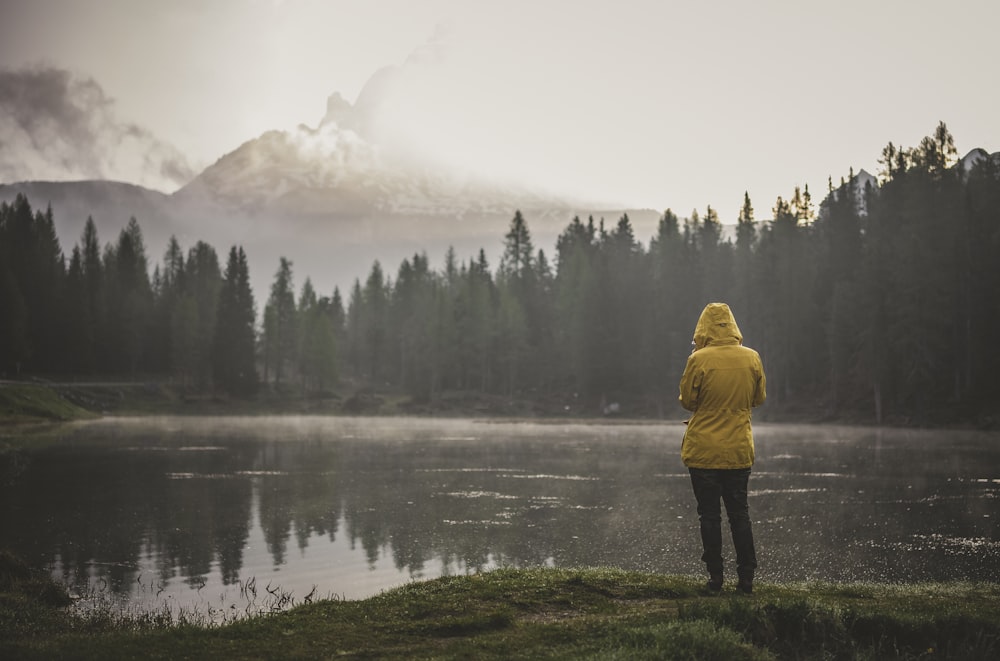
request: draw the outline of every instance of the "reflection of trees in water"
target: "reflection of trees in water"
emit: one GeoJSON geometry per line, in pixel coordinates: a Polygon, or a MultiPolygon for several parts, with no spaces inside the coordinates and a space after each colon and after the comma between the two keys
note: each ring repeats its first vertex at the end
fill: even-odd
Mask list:
{"type": "Polygon", "coordinates": [[[625,444],[612,453],[591,453],[587,445],[555,440],[466,445],[431,444],[370,453],[363,447],[345,447],[345,465],[349,465],[344,516],[352,541],[359,541],[373,563],[379,550],[390,547],[396,567],[418,574],[429,560],[476,570],[498,563],[518,566],[539,565],[554,560],[562,564],[593,564],[593,558],[609,548],[621,557],[622,528],[643,529],[645,524],[637,510],[653,511],[664,501],[664,485],[647,458],[638,463],[632,448],[625,444]]]}
{"type": "Polygon", "coordinates": [[[224,584],[234,584],[238,578],[244,546],[248,537],[252,489],[247,480],[234,478],[233,474],[251,456],[246,448],[234,447],[204,451],[164,451],[166,480],[161,474],[154,487],[131,494],[131,502],[148,502],[153,504],[154,514],[148,521],[148,535],[152,550],[158,558],[158,568],[161,580],[168,580],[177,571],[193,585],[199,584],[211,571],[213,562],[217,561],[224,584]]]}
{"type": "Polygon", "coordinates": [[[61,448],[33,455],[10,493],[21,505],[3,508],[3,530],[32,530],[18,542],[19,550],[39,565],[59,562],[67,578],[99,574],[116,590],[129,589],[138,576],[140,558],[156,557],[160,582],[182,575],[192,586],[202,583],[216,562],[225,585],[238,580],[251,527],[255,492],[260,526],[274,565],[286,563],[287,545],[293,535],[300,550],[316,535],[335,540],[338,533],[345,534],[352,548],[362,548],[371,566],[389,554],[398,569],[419,577],[427,570],[480,569],[498,564],[537,565],[556,559],[563,564],[585,564],[600,547],[620,545],[623,532],[639,522],[627,519],[627,511],[655,507],[654,503],[635,504],[637,497],[661,502],[664,495],[651,470],[636,472],[636,454],[624,445],[617,454],[594,453],[570,440],[468,443],[349,441],[334,443],[317,440],[264,442],[240,441],[201,451],[182,450],[164,440],[145,438],[138,449],[99,447],[61,448]]]}
{"type": "Polygon", "coordinates": [[[259,517],[268,549],[276,566],[284,563],[287,544],[294,530],[299,550],[305,549],[311,535],[328,535],[332,541],[338,529],[339,511],[339,485],[337,471],[338,458],[335,445],[312,440],[303,442],[286,442],[270,443],[260,446],[251,471],[258,476],[256,481],[259,498],[259,517]]]}
{"type": "MultiPolygon", "coordinates": [[[[140,559],[155,557],[161,582],[179,575],[196,586],[218,566],[224,584],[238,581],[252,527],[259,522],[273,565],[285,564],[292,538],[301,552],[318,538],[344,536],[351,547],[362,549],[371,567],[388,555],[397,569],[416,577],[450,571],[473,571],[496,565],[612,565],[654,571],[698,571],[699,550],[691,489],[677,458],[651,437],[608,430],[621,438],[577,437],[551,432],[540,438],[504,438],[451,442],[418,437],[406,441],[311,438],[262,442],[244,437],[218,444],[215,450],[188,451],[169,446],[168,439],[143,438],[144,446],[163,445],[161,450],[71,446],[1,458],[0,474],[10,477],[0,487],[0,530],[16,538],[16,550],[37,565],[59,562],[66,577],[102,575],[115,590],[128,590],[138,577],[140,559]]],[[[997,568],[983,572],[997,554],[996,543],[983,554],[905,548],[906,541],[937,534],[998,539],[988,498],[969,498],[970,486],[954,478],[970,470],[944,447],[922,442],[914,460],[909,436],[839,441],[835,432],[805,444],[798,435],[760,434],[758,466],[752,479],[751,511],[761,546],[762,574],[784,579],[894,579],[997,578],[997,568]],[[938,495],[914,500],[913,493],[938,495]]],[[[974,450],[973,460],[984,466],[995,465],[995,451],[974,450]]]]}
{"type": "Polygon", "coordinates": [[[91,575],[91,569],[106,578],[112,587],[119,588],[134,578],[134,564],[141,551],[145,521],[151,514],[148,502],[132,504],[129,497],[161,473],[162,468],[136,454],[90,451],[67,446],[30,454],[29,466],[14,483],[3,486],[0,526],[6,535],[14,533],[18,539],[16,551],[33,563],[49,564],[58,559],[66,578],[91,575]],[[116,461],[107,461],[113,455],[116,461]]]}
{"type": "Polygon", "coordinates": [[[157,569],[161,582],[180,574],[193,585],[210,572],[213,561],[217,561],[224,583],[236,582],[249,529],[252,486],[248,480],[197,476],[228,476],[240,462],[243,451],[237,447],[229,451],[196,452],[162,449],[79,446],[54,448],[31,456],[31,468],[4,491],[0,525],[4,531],[18,531],[16,551],[37,565],[58,565],[67,582],[88,577],[104,577],[113,591],[129,590],[139,577],[139,558],[157,556],[157,569]]]}

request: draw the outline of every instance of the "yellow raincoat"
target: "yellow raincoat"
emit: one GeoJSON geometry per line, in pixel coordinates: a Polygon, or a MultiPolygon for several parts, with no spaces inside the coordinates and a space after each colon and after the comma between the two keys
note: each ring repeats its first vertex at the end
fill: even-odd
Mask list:
{"type": "Polygon", "coordinates": [[[708,469],[747,469],[754,463],[754,448],[751,424],[751,408],[762,404],[766,396],[763,366],[757,352],[742,345],[742,336],[729,307],[723,303],[710,303],[704,309],[697,323],[694,334],[695,351],[689,356],[680,384],[680,403],[693,414],[688,423],[682,444],[681,457],[687,467],[708,469]]]}

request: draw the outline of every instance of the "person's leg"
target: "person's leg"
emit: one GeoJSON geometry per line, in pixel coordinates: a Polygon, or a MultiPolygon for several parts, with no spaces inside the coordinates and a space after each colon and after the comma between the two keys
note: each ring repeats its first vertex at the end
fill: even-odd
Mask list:
{"type": "Polygon", "coordinates": [[[725,504],[731,532],[737,558],[737,569],[740,582],[738,587],[745,592],[752,592],[752,583],[757,562],[751,520],[749,516],[747,492],[750,469],[723,471],[722,481],[722,498],[725,504]]]}
{"type": "Polygon", "coordinates": [[[711,577],[710,586],[714,589],[721,589],[721,579],[723,572],[721,529],[721,507],[722,487],[717,471],[693,468],[689,468],[696,501],[700,524],[700,530],[703,547],[703,560],[711,577]]]}

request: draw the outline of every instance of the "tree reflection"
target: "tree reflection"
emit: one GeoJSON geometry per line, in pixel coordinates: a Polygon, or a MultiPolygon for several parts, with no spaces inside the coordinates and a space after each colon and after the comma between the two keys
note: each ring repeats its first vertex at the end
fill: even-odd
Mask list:
{"type": "MultiPolygon", "coordinates": [[[[129,439],[100,438],[103,427],[81,427],[55,447],[0,456],[0,527],[5,545],[38,566],[57,566],[67,579],[101,577],[114,590],[127,592],[138,579],[141,560],[153,559],[161,583],[179,577],[196,588],[217,570],[225,586],[239,582],[250,533],[258,525],[274,567],[290,563],[288,546],[293,539],[301,557],[320,539],[332,543],[342,534],[352,549],[361,549],[371,569],[388,556],[397,570],[414,577],[457,571],[478,571],[495,566],[596,565],[686,573],[700,571],[696,517],[685,471],[676,457],[678,430],[672,427],[614,428],[502,427],[468,440],[450,441],[431,423],[405,435],[374,432],[356,439],[332,422],[308,434],[275,440],[275,429],[247,427],[201,439],[148,424],[129,439]]],[[[932,437],[814,434],[806,444],[788,428],[774,427],[760,431],[758,465],[752,478],[751,511],[762,548],[762,573],[788,579],[856,580],[865,576],[886,580],[967,578],[997,580],[1000,568],[995,518],[987,516],[998,485],[972,481],[980,467],[997,465],[998,444],[969,442],[948,453],[932,437]],[[988,540],[973,553],[958,552],[931,535],[988,540]]]]}

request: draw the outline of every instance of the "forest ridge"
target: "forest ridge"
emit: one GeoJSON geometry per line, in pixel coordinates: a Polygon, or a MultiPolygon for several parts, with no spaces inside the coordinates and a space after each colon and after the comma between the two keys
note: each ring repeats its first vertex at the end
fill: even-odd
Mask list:
{"type": "Polygon", "coordinates": [[[666,210],[646,248],[635,236],[627,214],[608,227],[603,220],[573,218],[558,237],[551,255],[533,245],[528,220],[517,211],[503,239],[503,254],[495,270],[480,253],[463,261],[450,250],[441,269],[432,269],[424,253],[402,261],[392,278],[377,261],[346,295],[317,293],[307,277],[296,293],[292,261],[282,257],[259,316],[242,246],[231,246],[224,269],[213,247],[201,241],[185,252],[174,238],[151,273],[139,223],[133,218],[114,241],[102,247],[91,219],[67,259],[55,234],[54,210],[36,211],[24,196],[0,207],[0,373],[8,375],[138,375],[168,378],[187,389],[249,397],[260,387],[322,392],[335,388],[403,390],[418,401],[431,401],[446,392],[469,391],[527,398],[560,395],[594,402],[619,401],[673,403],[696,317],[707,301],[729,302],[749,345],[760,351],[768,377],[768,409],[834,418],[931,423],[982,420],[1000,411],[1000,352],[993,337],[1000,317],[1000,162],[986,157],[969,169],[957,167],[953,138],[943,123],[915,148],[885,147],[877,186],[859,190],[852,172],[816,211],[807,188],[774,203],[772,220],[760,223],[746,194],[733,240],[724,239],[716,210],[682,219],[666,210]]]}

